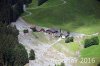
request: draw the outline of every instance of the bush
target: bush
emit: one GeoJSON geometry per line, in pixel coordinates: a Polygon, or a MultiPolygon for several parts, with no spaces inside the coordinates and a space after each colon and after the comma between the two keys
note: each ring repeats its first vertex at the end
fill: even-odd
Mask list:
{"type": "Polygon", "coordinates": [[[73,39],[75,38],[71,37],[67,37],[65,41],[65,43],[73,42],[73,39]]]}
{"type": "Polygon", "coordinates": [[[94,45],[98,45],[99,43],[99,38],[97,37],[93,37],[90,39],[86,39],[85,42],[84,48],[90,47],[90,46],[94,45]]]}
{"type": "Polygon", "coordinates": [[[15,57],[15,61],[14,66],[23,66],[30,61],[28,59],[28,54],[25,48],[22,44],[18,44],[15,49],[14,51],[15,53],[14,52],[15,57]]]}
{"type": "Polygon", "coordinates": [[[22,31],[25,33],[28,33],[28,29],[22,31]]]}
{"type": "Polygon", "coordinates": [[[65,66],[65,65],[62,61],[61,66],[65,66]]]}
{"type": "Polygon", "coordinates": [[[34,49],[33,51],[31,48],[30,52],[29,56],[30,55],[29,59],[31,60],[35,60],[35,56],[34,49]]]}

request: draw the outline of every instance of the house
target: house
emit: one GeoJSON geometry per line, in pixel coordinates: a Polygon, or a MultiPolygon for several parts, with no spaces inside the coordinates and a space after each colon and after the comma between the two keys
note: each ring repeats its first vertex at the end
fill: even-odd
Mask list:
{"type": "Polygon", "coordinates": [[[65,31],[63,31],[62,34],[62,38],[65,38],[69,36],[69,33],[65,31]]]}
{"type": "Polygon", "coordinates": [[[57,33],[55,33],[55,37],[61,37],[63,35],[59,32],[57,33]]]}
{"type": "Polygon", "coordinates": [[[58,37],[65,38],[69,36],[69,33],[65,31],[61,31],[63,32],[60,31],[56,33],[55,32],[55,37],[58,37]]]}
{"type": "Polygon", "coordinates": [[[44,31],[44,29],[41,29],[41,27],[36,26],[34,27],[29,28],[32,29],[33,32],[37,32],[44,31]]]}
{"type": "Polygon", "coordinates": [[[59,32],[58,31],[57,29],[48,29],[47,28],[46,33],[50,34],[54,34],[59,32]]]}
{"type": "Polygon", "coordinates": [[[52,30],[46,30],[45,32],[49,34],[53,33],[50,31],[52,30]]]}
{"type": "Polygon", "coordinates": [[[45,29],[41,28],[40,32],[45,32],[45,29]]]}
{"type": "Polygon", "coordinates": [[[58,33],[60,31],[57,29],[51,28],[52,29],[48,29],[53,33],[58,33]]]}
{"type": "Polygon", "coordinates": [[[36,26],[36,28],[35,26],[36,32],[40,32],[41,28],[41,27],[36,26]]]}
{"type": "Polygon", "coordinates": [[[37,31],[36,27],[30,27],[30,30],[31,28],[33,32],[37,32],[37,31]]]}

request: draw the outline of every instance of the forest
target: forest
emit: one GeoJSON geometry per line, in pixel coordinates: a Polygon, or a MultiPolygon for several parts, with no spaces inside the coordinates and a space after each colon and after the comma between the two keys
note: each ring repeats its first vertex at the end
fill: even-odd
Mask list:
{"type": "Polygon", "coordinates": [[[27,5],[33,1],[31,0],[0,0],[0,66],[23,66],[27,63],[29,62],[28,59],[28,55],[26,50],[24,46],[18,42],[18,36],[19,32],[14,25],[14,27],[12,27],[9,25],[11,22],[15,22],[21,15],[24,11],[23,10],[23,4],[26,4],[27,5]]]}
{"type": "Polygon", "coordinates": [[[23,5],[26,4],[27,5],[33,1],[31,0],[0,0],[0,20],[1,22],[9,24],[9,23],[14,22],[17,20],[20,15],[24,12],[23,9],[23,5]]]}
{"type": "Polygon", "coordinates": [[[0,23],[0,38],[3,38],[1,39],[0,40],[0,66],[24,66],[27,62],[28,64],[28,55],[26,50],[24,46],[18,42],[18,36],[19,32],[16,28],[16,27],[7,26],[7,24],[4,24],[0,23]]]}
{"type": "MultiPolygon", "coordinates": [[[[16,28],[16,26],[10,26],[11,22],[16,22],[16,21],[21,15],[24,11],[23,7],[24,7],[23,5],[29,6],[27,5],[29,4],[33,1],[31,0],[0,0],[0,66],[23,66],[27,63],[29,62],[28,55],[28,54],[25,48],[22,44],[19,43],[18,38],[19,32],[16,28]]],[[[33,58],[34,59],[35,59],[34,56],[33,57],[32,55],[30,56],[31,60],[33,58]]],[[[43,1],[39,1],[40,4],[44,2],[43,1]]],[[[33,51],[32,53],[34,53],[33,51]]]]}

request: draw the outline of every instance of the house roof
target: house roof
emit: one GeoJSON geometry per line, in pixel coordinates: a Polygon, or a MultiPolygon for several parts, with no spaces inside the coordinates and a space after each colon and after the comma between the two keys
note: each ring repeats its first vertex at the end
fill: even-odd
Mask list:
{"type": "Polygon", "coordinates": [[[65,31],[62,32],[62,33],[64,36],[68,36],[68,33],[65,31]]]}
{"type": "Polygon", "coordinates": [[[39,31],[43,28],[36,26],[36,30],[39,31]]]}
{"type": "Polygon", "coordinates": [[[59,30],[54,28],[49,28],[51,29],[47,29],[50,30],[52,32],[59,32],[59,30]]]}
{"type": "Polygon", "coordinates": [[[56,33],[55,36],[61,36],[61,33],[56,33]]]}

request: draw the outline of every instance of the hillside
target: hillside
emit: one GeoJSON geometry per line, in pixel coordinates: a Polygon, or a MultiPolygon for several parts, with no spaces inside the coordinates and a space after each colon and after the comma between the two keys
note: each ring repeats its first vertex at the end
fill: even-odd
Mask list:
{"type": "Polygon", "coordinates": [[[76,1],[72,0],[53,0],[53,1],[51,0],[47,2],[41,6],[37,7],[39,6],[35,6],[37,5],[33,3],[36,3],[35,0],[33,0],[33,1],[32,5],[31,3],[28,9],[27,7],[27,11],[31,12],[32,14],[28,16],[24,17],[25,20],[30,23],[36,24],[41,26],[52,27],[57,27],[67,31],[67,30],[77,32],[89,34],[93,33],[100,32],[99,29],[100,21],[99,17],[100,19],[100,13],[99,15],[100,9],[100,2],[99,2],[96,0],[74,0],[76,1]]]}

